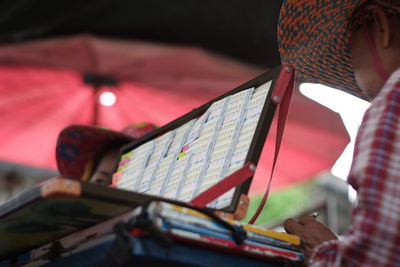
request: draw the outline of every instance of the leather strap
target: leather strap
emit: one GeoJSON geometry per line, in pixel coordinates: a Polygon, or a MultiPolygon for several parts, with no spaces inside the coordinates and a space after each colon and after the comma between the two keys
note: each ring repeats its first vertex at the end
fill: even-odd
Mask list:
{"type": "Polygon", "coordinates": [[[290,106],[294,86],[295,74],[295,70],[292,66],[284,64],[280,73],[279,77],[277,81],[276,89],[272,98],[273,102],[276,104],[279,109],[277,127],[277,132],[276,137],[274,157],[270,176],[267,188],[261,201],[255,213],[251,219],[250,218],[249,224],[254,224],[258,218],[262,211],[267,201],[271,186],[272,179],[275,168],[276,163],[278,156],[283,135],[286,121],[290,106]]]}

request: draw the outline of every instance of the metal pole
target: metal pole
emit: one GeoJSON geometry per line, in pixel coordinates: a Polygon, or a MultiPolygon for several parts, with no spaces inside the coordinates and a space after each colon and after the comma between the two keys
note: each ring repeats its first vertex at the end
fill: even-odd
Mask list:
{"type": "Polygon", "coordinates": [[[93,100],[94,98],[93,107],[93,112],[92,121],[92,125],[96,125],[95,126],[99,125],[100,112],[99,95],[99,86],[94,86],[93,89],[93,100]]]}

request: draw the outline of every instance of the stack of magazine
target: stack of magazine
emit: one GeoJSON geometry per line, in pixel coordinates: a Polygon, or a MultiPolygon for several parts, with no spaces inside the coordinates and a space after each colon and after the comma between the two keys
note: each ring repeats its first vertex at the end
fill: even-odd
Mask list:
{"type": "Polygon", "coordinates": [[[266,229],[258,226],[250,225],[227,219],[223,219],[231,225],[239,226],[243,228],[246,234],[243,244],[238,245],[233,238],[231,230],[221,223],[199,211],[189,208],[164,202],[154,202],[148,207],[147,212],[153,222],[159,230],[170,235],[173,239],[190,244],[224,252],[239,254],[246,256],[253,257],[270,261],[300,263],[304,260],[304,254],[301,248],[301,239],[297,236],[266,229]]]}

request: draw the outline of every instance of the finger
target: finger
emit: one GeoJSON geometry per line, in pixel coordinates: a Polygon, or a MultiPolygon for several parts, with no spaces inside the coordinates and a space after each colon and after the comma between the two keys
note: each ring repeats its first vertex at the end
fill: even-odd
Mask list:
{"type": "Polygon", "coordinates": [[[296,220],[292,219],[288,219],[284,222],[283,226],[287,233],[298,235],[302,235],[304,231],[304,226],[297,222],[296,220]]]}
{"type": "Polygon", "coordinates": [[[313,248],[309,247],[311,246],[306,246],[306,248],[304,250],[305,255],[304,255],[305,257],[305,261],[307,265],[308,263],[308,262],[313,252],[313,248]]]}
{"type": "Polygon", "coordinates": [[[233,219],[233,217],[234,217],[232,213],[230,213],[219,211],[215,211],[214,213],[215,215],[220,217],[222,218],[233,219]]]}
{"type": "Polygon", "coordinates": [[[305,244],[306,248],[309,247],[311,248],[312,251],[312,248],[320,244],[321,242],[318,241],[315,237],[311,236],[306,236],[306,237],[302,239],[305,244]]]}
{"type": "Polygon", "coordinates": [[[243,194],[240,196],[239,203],[240,205],[245,208],[248,209],[250,203],[250,199],[247,195],[243,194]]]}
{"type": "Polygon", "coordinates": [[[315,217],[308,215],[303,215],[301,216],[300,216],[298,220],[299,220],[299,223],[305,225],[310,223],[314,223],[316,222],[315,217]]]}

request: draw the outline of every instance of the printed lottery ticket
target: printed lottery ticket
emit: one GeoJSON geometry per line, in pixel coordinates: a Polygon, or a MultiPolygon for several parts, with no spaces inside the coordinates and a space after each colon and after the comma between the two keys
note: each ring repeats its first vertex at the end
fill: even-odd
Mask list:
{"type": "Polygon", "coordinates": [[[164,181],[167,175],[168,169],[170,168],[172,161],[176,160],[174,155],[170,155],[163,159],[162,160],[157,169],[155,173],[154,177],[150,183],[148,193],[152,195],[160,195],[164,181]]]}
{"type": "Polygon", "coordinates": [[[164,197],[172,199],[177,199],[178,195],[179,188],[183,186],[182,181],[183,181],[183,177],[186,177],[186,174],[189,169],[189,165],[191,158],[190,156],[185,156],[179,159],[178,159],[176,163],[175,164],[174,169],[171,175],[167,184],[166,185],[164,193],[161,195],[164,197]]]}

